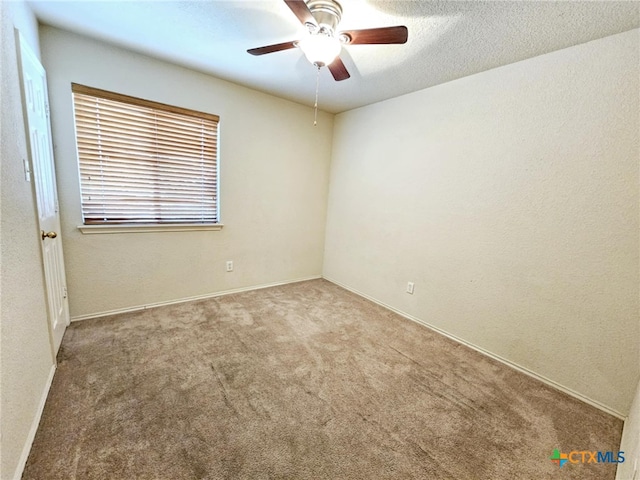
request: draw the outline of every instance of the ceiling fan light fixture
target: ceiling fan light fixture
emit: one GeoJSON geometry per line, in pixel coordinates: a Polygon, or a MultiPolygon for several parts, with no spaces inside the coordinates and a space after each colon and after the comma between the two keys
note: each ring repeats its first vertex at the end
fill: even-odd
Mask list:
{"type": "Polygon", "coordinates": [[[340,81],[348,79],[350,75],[340,56],[342,45],[379,45],[402,44],[406,43],[408,38],[408,30],[406,26],[396,26],[342,31],[338,29],[342,16],[342,6],[335,0],[282,0],[308,31],[302,40],[284,42],[246,50],[249,54],[257,56],[300,47],[307,58],[317,68],[319,77],[320,67],[326,66],[335,80],[340,81]]]}
{"type": "Polygon", "coordinates": [[[333,36],[322,33],[308,34],[301,40],[297,44],[303,52],[310,63],[319,67],[330,65],[340,53],[341,49],[341,44],[339,40],[333,36]]]}

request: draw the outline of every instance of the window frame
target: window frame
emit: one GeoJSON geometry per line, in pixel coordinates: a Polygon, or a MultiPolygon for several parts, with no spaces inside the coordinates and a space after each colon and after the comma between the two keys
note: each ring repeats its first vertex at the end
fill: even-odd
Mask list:
{"type": "Polygon", "coordinates": [[[219,147],[220,119],[218,115],[198,111],[166,104],[74,83],[72,83],[72,102],[74,134],[78,172],[78,183],[80,195],[80,205],[82,212],[83,224],[76,227],[84,234],[109,233],[139,233],[159,231],[183,231],[206,230],[220,230],[223,226],[220,217],[220,172],[219,147]],[[214,211],[215,221],[207,223],[167,222],[151,222],[146,223],[132,222],[126,222],[85,223],[85,208],[82,183],[80,149],[78,142],[75,95],[77,93],[131,105],[179,115],[204,119],[215,123],[215,146],[214,161],[215,189],[214,193],[215,197],[214,211]]]}

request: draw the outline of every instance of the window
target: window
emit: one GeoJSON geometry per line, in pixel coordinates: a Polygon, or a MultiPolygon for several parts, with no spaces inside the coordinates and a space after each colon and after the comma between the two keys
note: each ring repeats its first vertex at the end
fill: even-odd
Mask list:
{"type": "Polygon", "coordinates": [[[84,225],[138,225],[191,224],[214,225],[219,223],[218,210],[218,178],[217,145],[218,116],[166,105],[79,85],[72,83],[80,177],[83,221],[84,225]]]}

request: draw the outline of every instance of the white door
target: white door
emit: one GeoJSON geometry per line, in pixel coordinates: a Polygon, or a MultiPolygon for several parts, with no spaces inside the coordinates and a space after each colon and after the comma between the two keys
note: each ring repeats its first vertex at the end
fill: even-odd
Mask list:
{"type": "Polygon", "coordinates": [[[60,223],[49,115],[46,73],[38,59],[20,33],[16,30],[16,42],[19,46],[19,57],[22,77],[23,108],[26,114],[28,143],[35,189],[38,219],[40,228],[39,240],[42,247],[43,265],[48,304],[48,310],[54,353],[57,354],[66,328],[69,323],[69,314],[60,229],[60,223]]]}

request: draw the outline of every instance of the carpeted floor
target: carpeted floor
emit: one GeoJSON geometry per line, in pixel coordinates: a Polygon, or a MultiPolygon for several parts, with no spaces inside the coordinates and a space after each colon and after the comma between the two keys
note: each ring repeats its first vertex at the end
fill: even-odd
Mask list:
{"type": "Polygon", "coordinates": [[[617,451],[623,422],[321,279],[71,324],[59,354],[59,364],[23,479],[457,479],[614,479],[615,464],[567,464],[561,469],[549,459],[555,449],[617,451]]]}

